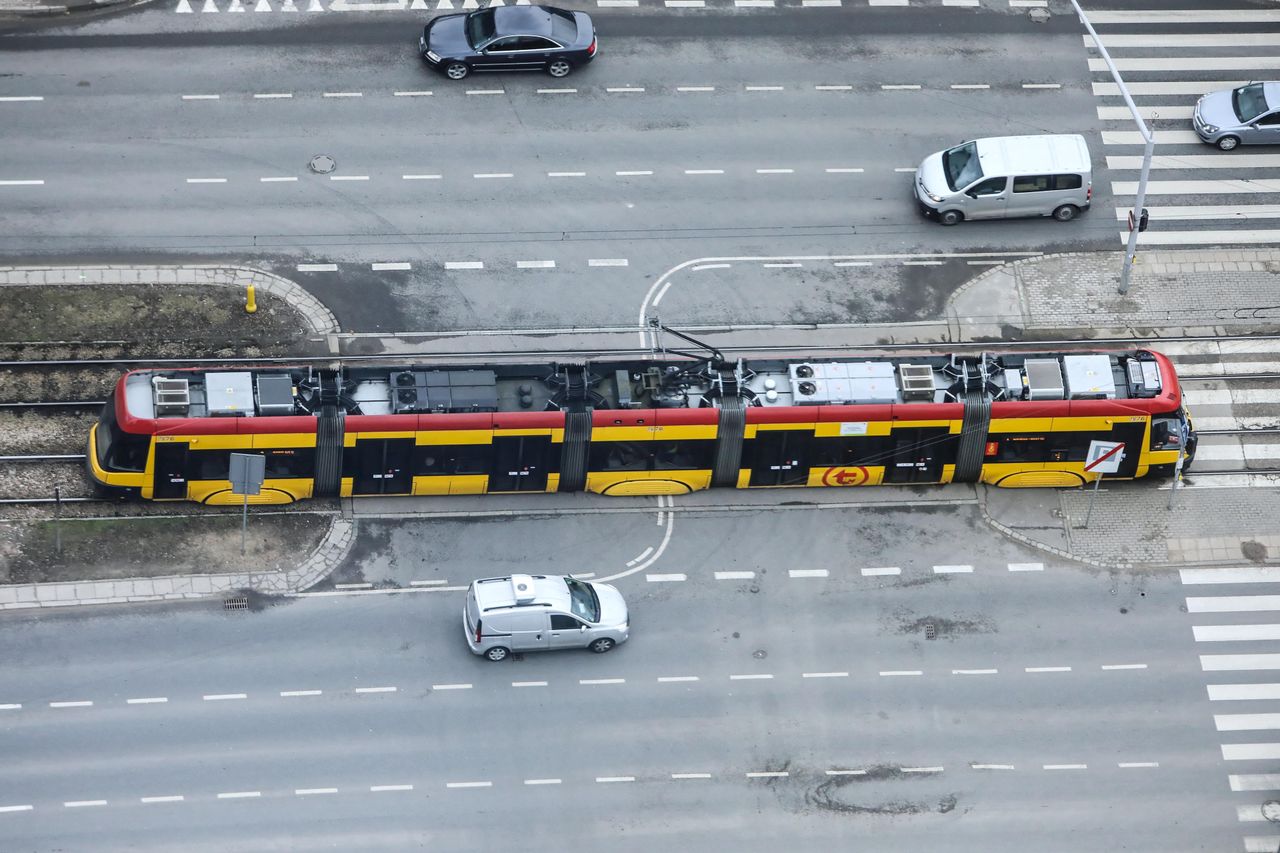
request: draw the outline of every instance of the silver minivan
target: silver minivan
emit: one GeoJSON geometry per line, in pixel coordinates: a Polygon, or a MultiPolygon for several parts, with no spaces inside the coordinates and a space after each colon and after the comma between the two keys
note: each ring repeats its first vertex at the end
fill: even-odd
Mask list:
{"type": "Polygon", "coordinates": [[[586,648],[603,654],[629,638],[629,614],[623,597],[615,587],[601,583],[590,583],[570,576],[516,575],[475,580],[468,588],[464,610],[464,632],[471,651],[492,661],[504,661],[511,653],[570,648],[586,648]]]}
{"type": "Polygon", "coordinates": [[[1068,221],[1091,206],[1092,180],[1090,153],[1081,135],[1036,135],[976,139],[926,157],[916,171],[914,190],[921,211],[945,225],[953,225],[965,219],[989,219],[1038,216],[1052,216],[1059,221],[1068,221]]]}

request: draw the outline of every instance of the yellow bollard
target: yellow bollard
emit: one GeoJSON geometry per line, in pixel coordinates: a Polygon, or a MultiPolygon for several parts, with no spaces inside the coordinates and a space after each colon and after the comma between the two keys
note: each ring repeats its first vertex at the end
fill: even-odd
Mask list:
{"type": "Polygon", "coordinates": [[[252,314],[256,312],[257,308],[255,294],[255,287],[251,282],[247,286],[247,296],[245,306],[246,313],[252,314]]]}

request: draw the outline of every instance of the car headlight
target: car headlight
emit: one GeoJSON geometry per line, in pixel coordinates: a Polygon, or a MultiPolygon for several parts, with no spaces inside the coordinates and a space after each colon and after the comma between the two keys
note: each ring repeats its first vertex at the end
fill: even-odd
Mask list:
{"type": "Polygon", "coordinates": [[[1202,129],[1207,133],[1213,134],[1219,132],[1219,127],[1213,125],[1207,124],[1202,124],[1202,129]]]}
{"type": "Polygon", "coordinates": [[[940,196],[931,193],[925,192],[931,200],[935,203],[942,203],[944,199],[940,196]]]}
{"type": "Polygon", "coordinates": [[[425,56],[430,62],[437,63],[441,61],[441,57],[433,51],[429,50],[425,52],[425,56]]]}

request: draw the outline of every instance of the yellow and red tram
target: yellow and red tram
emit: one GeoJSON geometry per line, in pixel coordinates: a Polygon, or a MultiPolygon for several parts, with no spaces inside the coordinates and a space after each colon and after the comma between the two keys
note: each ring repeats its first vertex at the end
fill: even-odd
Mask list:
{"type": "Polygon", "coordinates": [[[1170,360],[1151,350],[960,355],[897,354],[810,359],[662,359],[543,364],[412,365],[131,371],[121,378],[88,440],[90,476],[104,488],[147,499],[239,503],[228,479],[230,452],[264,455],[267,478],[255,503],[287,503],[316,496],[419,495],[586,491],[612,495],[680,494],[716,486],[752,488],[980,482],[1009,487],[1076,486],[1096,478],[1084,465],[1091,440],[1123,442],[1123,458],[1113,479],[1172,474],[1180,454],[1190,464],[1196,438],[1170,360]]]}

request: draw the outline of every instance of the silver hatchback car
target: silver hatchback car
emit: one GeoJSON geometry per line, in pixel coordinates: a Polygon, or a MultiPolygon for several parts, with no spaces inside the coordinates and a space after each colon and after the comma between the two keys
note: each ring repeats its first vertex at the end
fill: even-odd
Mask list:
{"type": "Polygon", "coordinates": [[[511,576],[475,580],[468,589],[464,609],[464,632],[471,652],[496,662],[506,659],[511,653],[568,648],[586,648],[603,654],[629,638],[629,615],[625,602],[617,589],[607,584],[586,582],[572,577],[517,574],[511,576]]]}
{"type": "Polygon", "coordinates": [[[1215,145],[1223,151],[1233,150],[1239,145],[1268,144],[1280,144],[1280,82],[1252,82],[1234,89],[1211,92],[1200,98],[1196,104],[1193,115],[1194,130],[1203,142],[1215,145]]]}

